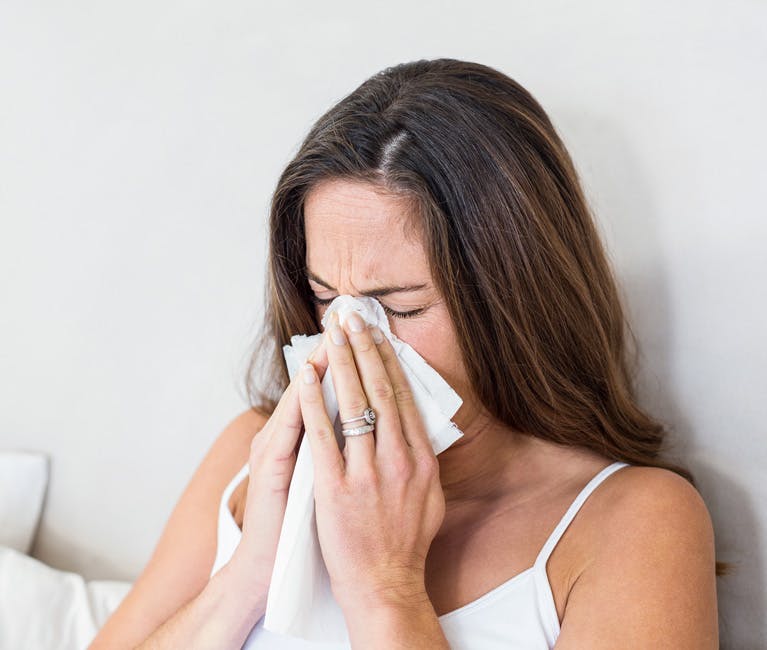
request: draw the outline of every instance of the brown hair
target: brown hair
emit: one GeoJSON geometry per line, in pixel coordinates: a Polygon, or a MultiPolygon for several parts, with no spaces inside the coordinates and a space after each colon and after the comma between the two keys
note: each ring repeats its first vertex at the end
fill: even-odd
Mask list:
{"type": "MultiPolygon", "coordinates": [[[[247,372],[246,387],[252,408],[270,414],[290,380],[281,350],[293,334],[320,332],[306,276],[303,204],[309,190],[326,178],[362,181],[411,200],[414,210],[409,225],[424,244],[435,285],[444,297],[455,326],[465,367],[478,399],[492,416],[510,427],[556,443],[583,447],[615,460],[672,470],[696,486],[689,470],[661,457],[666,451],[666,428],[637,405],[633,387],[637,353],[636,340],[625,318],[617,286],[571,158],[546,113],[530,93],[507,75],[482,64],[444,58],[414,61],[390,67],[372,76],[318,119],[280,177],[271,204],[264,319],[247,372]]],[[[729,564],[716,562],[716,575],[729,572],[729,564]]]]}

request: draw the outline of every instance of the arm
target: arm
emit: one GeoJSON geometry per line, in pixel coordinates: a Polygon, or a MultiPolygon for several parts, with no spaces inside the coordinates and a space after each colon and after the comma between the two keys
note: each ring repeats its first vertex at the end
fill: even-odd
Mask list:
{"type": "Polygon", "coordinates": [[[268,587],[259,587],[257,582],[250,579],[248,572],[238,563],[235,556],[214,575],[200,594],[181,608],[175,615],[160,626],[151,636],[134,650],[153,650],[183,648],[204,650],[215,647],[222,650],[241,648],[252,627],[265,613],[268,587]]]}
{"type": "Polygon", "coordinates": [[[701,650],[718,648],[718,628],[713,529],[709,513],[698,491],[682,477],[668,470],[639,466],[616,477],[611,496],[606,502],[603,524],[595,530],[594,553],[571,587],[556,648],[560,650],[621,648],[690,649],[701,650]]]}
{"type": "MultiPolygon", "coordinates": [[[[111,650],[135,647],[182,607],[201,595],[209,581],[217,546],[217,521],[221,496],[226,485],[248,459],[252,440],[268,418],[251,410],[247,410],[234,419],[217,438],[193,475],[172,512],[149,561],[129,592],[92,641],[89,650],[111,650]]],[[[211,588],[205,596],[206,602],[214,593],[211,588]]]]}

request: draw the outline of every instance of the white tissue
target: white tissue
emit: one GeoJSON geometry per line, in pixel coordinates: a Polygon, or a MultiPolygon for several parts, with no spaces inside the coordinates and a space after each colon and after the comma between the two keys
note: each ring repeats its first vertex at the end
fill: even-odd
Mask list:
{"type": "MultiPolygon", "coordinates": [[[[342,611],[331,591],[329,577],[321,552],[316,525],[313,489],[314,471],[309,440],[305,434],[300,445],[290,488],[267,599],[263,628],[276,633],[321,643],[349,643],[349,637],[342,611]]],[[[342,295],[334,299],[323,316],[322,323],[324,329],[331,313],[337,310],[341,324],[351,310],[357,310],[368,324],[378,326],[391,343],[410,383],[416,405],[421,415],[435,454],[440,454],[464,434],[450,419],[462,405],[462,399],[445,381],[412,347],[391,333],[387,316],[379,302],[373,298],[342,295]]],[[[283,353],[291,379],[322,338],[320,333],[313,335],[293,335],[290,345],[283,346],[283,353]]],[[[338,415],[338,405],[330,371],[326,371],[321,386],[329,418],[333,421],[337,440],[341,449],[345,443],[338,415]]]]}

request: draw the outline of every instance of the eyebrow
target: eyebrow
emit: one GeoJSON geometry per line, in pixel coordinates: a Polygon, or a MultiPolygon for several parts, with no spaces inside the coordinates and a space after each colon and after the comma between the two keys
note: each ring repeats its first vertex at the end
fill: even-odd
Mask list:
{"type": "MultiPolygon", "coordinates": [[[[371,290],[360,292],[362,296],[378,297],[401,292],[412,292],[428,288],[427,284],[404,286],[400,285],[380,287],[371,290]]],[[[330,284],[320,278],[307,268],[306,273],[306,277],[332,291],[337,291],[330,284]]]]}

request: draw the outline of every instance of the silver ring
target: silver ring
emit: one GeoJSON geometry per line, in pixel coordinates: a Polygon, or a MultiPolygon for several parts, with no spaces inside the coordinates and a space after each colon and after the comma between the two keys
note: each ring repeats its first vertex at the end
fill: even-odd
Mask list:
{"type": "Polygon", "coordinates": [[[362,435],[371,432],[375,429],[375,425],[369,424],[358,427],[346,429],[342,429],[343,435],[347,437],[354,436],[362,435]]]}
{"type": "Polygon", "coordinates": [[[364,412],[362,416],[357,417],[341,421],[341,424],[345,424],[359,420],[366,420],[367,424],[371,425],[375,424],[376,418],[376,413],[371,407],[367,407],[364,412]]]}

